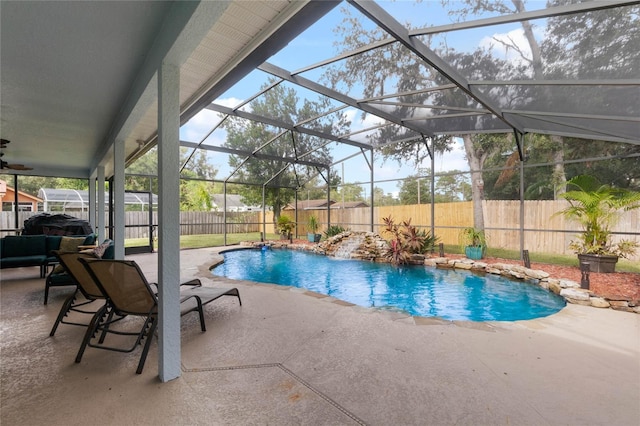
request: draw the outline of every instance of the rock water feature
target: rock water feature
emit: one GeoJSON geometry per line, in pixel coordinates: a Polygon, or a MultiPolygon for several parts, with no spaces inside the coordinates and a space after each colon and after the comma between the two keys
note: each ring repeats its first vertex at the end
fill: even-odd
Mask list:
{"type": "Polygon", "coordinates": [[[356,249],[361,253],[360,247],[365,239],[364,235],[355,234],[348,238],[342,239],[337,247],[334,252],[333,256],[338,258],[351,259],[352,254],[356,253],[356,249]]]}
{"type": "Polygon", "coordinates": [[[385,255],[389,249],[388,243],[378,234],[371,232],[361,232],[347,231],[333,236],[314,247],[312,251],[316,253],[339,258],[378,261],[382,262],[385,261],[385,255]]]}

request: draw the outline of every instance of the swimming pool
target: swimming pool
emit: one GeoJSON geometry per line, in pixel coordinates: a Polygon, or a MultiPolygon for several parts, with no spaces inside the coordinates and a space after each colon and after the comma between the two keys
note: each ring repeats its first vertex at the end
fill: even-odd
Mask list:
{"type": "Polygon", "coordinates": [[[389,264],[350,260],[343,260],[294,250],[236,250],[223,253],[225,261],[212,270],[213,274],[235,279],[277,284],[303,288],[334,297],[361,306],[403,310],[412,315],[429,317],[434,316],[450,320],[490,321],[511,321],[543,317],[557,312],[565,306],[564,299],[533,284],[513,281],[500,276],[488,274],[483,276],[460,270],[427,268],[423,266],[411,266],[395,267],[389,264]]]}

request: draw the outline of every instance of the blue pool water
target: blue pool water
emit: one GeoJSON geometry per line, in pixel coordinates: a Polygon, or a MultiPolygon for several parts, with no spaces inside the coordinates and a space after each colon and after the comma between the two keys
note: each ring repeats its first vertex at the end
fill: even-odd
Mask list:
{"type": "Polygon", "coordinates": [[[489,321],[509,321],[529,319],[551,315],[566,306],[562,298],[533,284],[513,281],[502,277],[488,274],[483,276],[459,270],[426,268],[422,266],[411,266],[395,267],[391,265],[353,260],[342,260],[298,251],[284,250],[237,250],[224,253],[225,262],[212,270],[213,274],[235,279],[285,285],[307,289],[353,303],[360,306],[399,309],[417,316],[435,316],[451,320],[489,321]]]}

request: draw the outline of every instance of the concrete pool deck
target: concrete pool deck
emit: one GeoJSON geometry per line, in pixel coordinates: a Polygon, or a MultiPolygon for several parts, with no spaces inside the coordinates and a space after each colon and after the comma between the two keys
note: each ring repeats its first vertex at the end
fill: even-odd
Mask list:
{"type": "MultiPolygon", "coordinates": [[[[214,278],[208,271],[218,249],[200,249],[181,252],[182,279],[201,277],[205,285],[238,286],[244,305],[239,307],[236,298],[225,298],[206,307],[207,333],[200,332],[195,314],[182,318],[182,377],[163,385],[157,378],[157,344],[153,342],[143,375],[134,374],[140,351],[124,354],[88,348],[80,365],[73,362],[85,329],[62,324],[53,338],[47,335],[69,289],[53,288],[49,305],[43,306],[44,279],[38,278],[38,268],[3,270],[0,288],[1,374],[0,424],[4,425],[123,424],[369,424],[373,425],[456,424],[585,424],[636,425],[640,423],[640,315],[571,304],[551,317],[511,323],[450,322],[361,308],[299,289],[214,278]]],[[[150,280],[155,280],[157,256],[153,254],[127,256],[140,264],[150,280]]]]}

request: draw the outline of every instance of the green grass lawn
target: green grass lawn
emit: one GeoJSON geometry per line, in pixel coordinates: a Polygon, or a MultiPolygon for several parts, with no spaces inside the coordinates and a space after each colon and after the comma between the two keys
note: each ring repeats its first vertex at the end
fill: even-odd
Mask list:
{"type": "MultiPolygon", "coordinates": [[[[224,246],[224,236],[221,234],[203,234],[201,235],[185,235],[180,237],[180,245],[181,249],[211,247],[224,246]]],[[[260,235],[259,231],[254,233],[249,233],[227,234],[227,245],[237,244],[242,241],[260,241],[260,235]]],[[[145,246],[149,242],[148,238],[139,238],[137,239],[129,239],[125,240],[125,247],[145,246]]],[[[279,237],[274,234],[267,234],[267,239],[276,239],[279,237]]],[[[154,249],[157,249],[157,239],[154,244],[154,249]]]]}
{"type": "MultiPolygon", "coordinates": [[[[202,235],[185,235],[180,237],[180,245],[181,249],[213,247],[221,246],[225,245],[223,235],[219,234],[206,234],[202,235]]],[[[530,258],[532,262],[544,263],[567,266],[573,266],[578,267],[578,260],[576,255],[563,255],[544,253],[530,253],[530,258]]],[[[514,260],[519,262],[520,258],[520,253],[515,250],[511,250],[492,248],[487,249],[487,256],[514,260]]],[[[227,245],[237,244],[242,241],[260,241],[260,232],[254,233],[249,233],[227,234],[227,245]]],[[[616,271],[623,272],[627,272],[640,273],[640,264],[623,259],[620,259],[616,267],[616,271]]],[[[131,239],[125,240],[125,247],[143,246],[148,244],[148,239],[142,238],[140,239],[131,239]]],[[[461,248],[457,245],[444,245],[445,253],[451,253],[462,254],[461,248]]],[[[267,240],[278,240],[280,235],[272,234],[267,234],[267,240]]],[[[157,249],[157,240],[154,248],[157,249]]]]}

